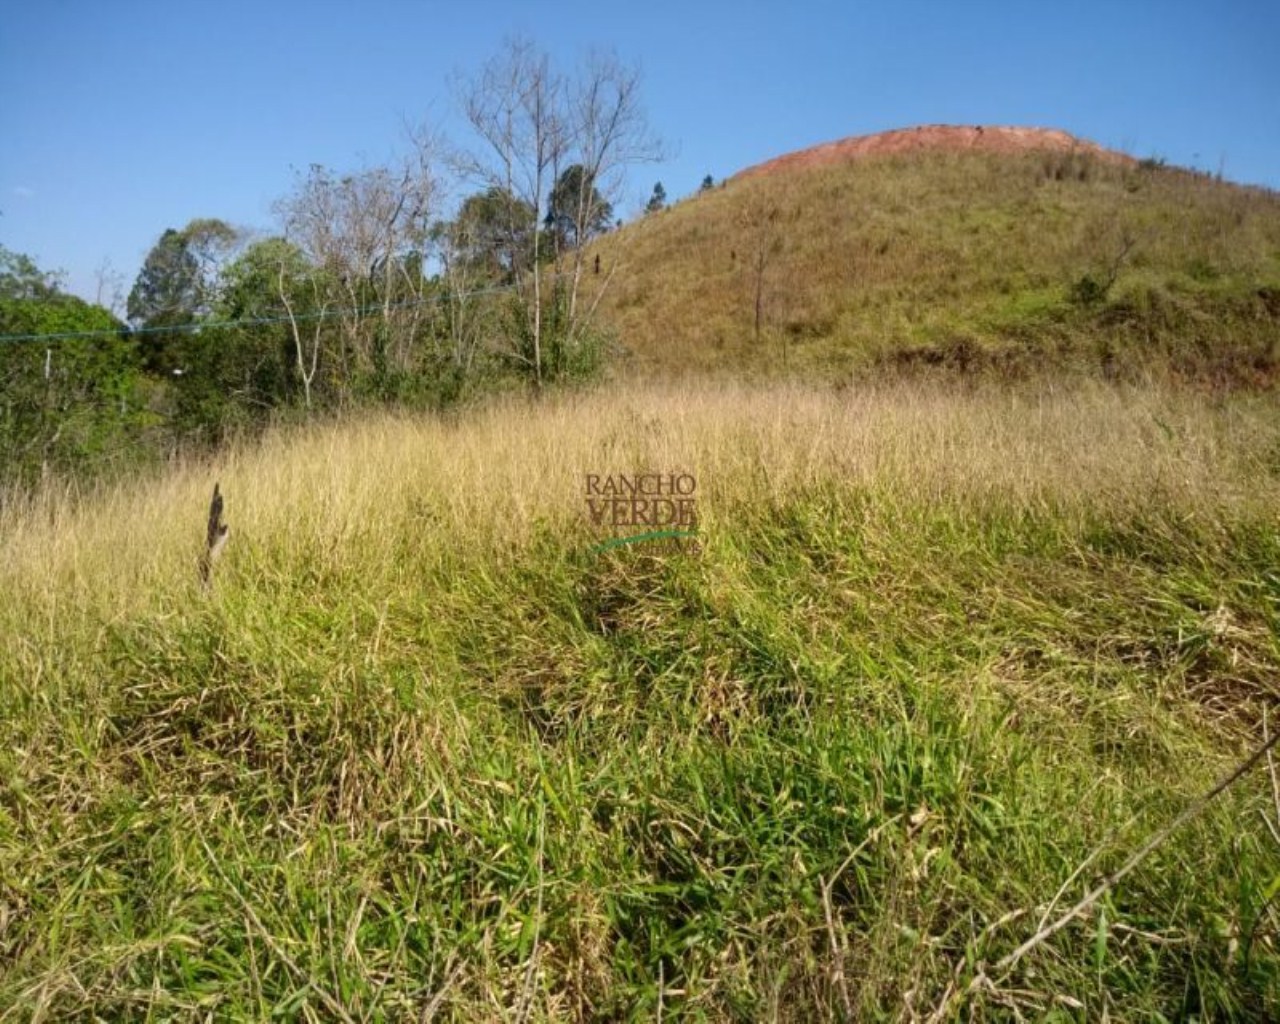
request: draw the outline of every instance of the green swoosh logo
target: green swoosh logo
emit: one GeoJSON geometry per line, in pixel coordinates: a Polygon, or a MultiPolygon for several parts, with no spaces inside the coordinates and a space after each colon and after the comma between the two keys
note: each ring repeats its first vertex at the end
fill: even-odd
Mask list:
{"type": "Polygon", "coordinates": [[[650,540],[669,538],[696,538],[696,533],[689,531],[667,530],[659,530],[621,538],[615,538],[592,547],[592,552],[600,552],[625,545],[650,540]]]}

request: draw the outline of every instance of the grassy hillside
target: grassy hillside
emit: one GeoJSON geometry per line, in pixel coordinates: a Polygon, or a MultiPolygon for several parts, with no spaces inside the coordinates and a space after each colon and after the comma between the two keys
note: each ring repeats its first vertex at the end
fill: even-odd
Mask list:
{"type": "MultiPolygon", "coordinates": [[[[704,1020],[969,1019],[1275,1019],[1280,1013],[1276,905],[1280,822],[1265,768],[1249,774],[1155,851],[1094,908],[1005,971],[993,966],[1172,819],[1258,742],[1280,678],[1280,414],[1271,400],[1093,386],[949,393],[918,382],[869,388],[650,388],[495,407],[458,422],[386,418],[271,437],[262,445],[72,501],[51,491],[0,517],[0,1008],[6,1019],[704,1020]],[[697,476],[702,552],[662,553],[640,544],[600,552],[582,500],[585,473],[681,470],[697,476]],[[203,513],[213,479],[225,492],[232,539],[208,596],[195,583],[203,513]]],[[[996,206],[934,222],[905,205],[850,217],[849,237],[890,239],[853,263],[858,283],[823,307],[812,289],[795,297],[794,316],[826,317],[846,342],[865,328],[845,303],[865,294],[904,337],[948,317],[975,324],[984,304],[963,294],[918,322],[893,320],[920,288],[948,288],[946,262],[895,232],[895,223],[927,224],[955,246],[989,247],[996,206]],[[877,269],[882,258],[913,269],[900,294],[877,269]]],[[[1221,242],[1221,278],[1171,294],[1170,302],[1245,301],[1237,249],[1221,242]]],[[[1207,201],[1246,213],[1239,234],[1265,249],[1271,208],[1260,199],[1204,186],[1207,201]]],[[[653,222],[652,244],[671,226],[732,220],[734,186],[653,222]]],[[[1043,215],[1094,192],[1028,183],[1022,199],[1043,215]]],[[[699,345],[732,326],[727,288],[710,293],[699,345]]],[[[1001,229],[1031,252],[1044,243],[1013,217],[1001,229]]],[[[864,180],[851,172],[814,180],[856,196],[864,180]]],[[[1049,274],[1047,253],[1026,267],[1027,284],[1049,274]]],[[[837,346],[817,339],[796,347],[812,358],[837,346]]],[[[942,165],[969,181],[984,164],[942,165]]],[[[969,277],[1008,274],[977,260],[969,277]]],[[[939,183],[935,209],[955,202],[939,183]]]]}
{"type": "Polygon", "coordinates": [[[603,266],[615,271],[601,308],[635,365],[664,373],[713,370],[814,373],[840,377],[874,364],[942,365],[1019,374],[1042,368],[1096,372],[1127,379],[1155,375],[1223,384],[1272,384],[1280,366],[1280,196],[1161,166],[1121,166],[1079,155],[934,152],[877,158],[735,180],[632,225],[598,243],[603,266]],[[757,281],[762,327],[756,334],[757,281]]]}

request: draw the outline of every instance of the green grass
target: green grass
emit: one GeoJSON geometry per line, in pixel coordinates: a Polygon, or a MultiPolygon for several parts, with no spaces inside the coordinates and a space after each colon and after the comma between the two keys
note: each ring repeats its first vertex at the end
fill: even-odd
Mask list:
{"type": "MultiPolygon", "coordinates": [[[[71,500],[48,492],[0,519],[0,526],[0,983],[4,1019],[604,1019],[766,1020],[921,1019],[1033,933],[1040,919],[1068,906],[1257,744],[1280,677],[1280,415],[1262,399],[1216,402],[1151,390],[956,391],[900,386],[838,392],[812,389],[612,391],[481,411],[460,422],[392,418],[280,435],[206,465],[71,500]],[[640,544],[599,551],[582,502],[582,473],[685,469],[698,476],[701,554],[661,554],[640,544]],[[193,571],[209,487],[220,479],[233,533],[212,594],[201,596],[193,571]]],[[[1277,912],[1267,901],[1280,875],[1276,812],[1265,770],[1246,777],[1149,857],[1090,913],[948,1008],[963,1019],[1263,1020],[1280,1014],[1277,912]]]]}

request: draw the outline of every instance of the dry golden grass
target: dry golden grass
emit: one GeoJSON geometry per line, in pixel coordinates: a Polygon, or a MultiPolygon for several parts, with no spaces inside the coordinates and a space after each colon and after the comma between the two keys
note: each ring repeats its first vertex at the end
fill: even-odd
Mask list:
{"type": "Polygon", "coordinates": [[[570,531],[583,529],[585,473],[688,470],[698,476],[700,515],[710,524],[736,507],[775,501],[798,488],[834,481],[842,487],[876,488],[915,503],[946,496],[1084,508],[1115,501],[1138,505],[1154,496],[1182,507],[1280,504],[1273,476],[1257,473],[1259,462],[1275,458],[1275,416],[1266,399],[1239,399],[1225,405],[1184,393],[1084,383],[1063,387],[958,391],[928,384],[894,383],[837,389],[803,385],[659,384],[559,395],[541,402],[512,399],[492,403],[459,421],[383,415],[276,434],[208,461],[192,461],[160,477],[106,489],[86,499],[56,487],[8,509],[0,523],[0,568],[6,591],[67,608],[82,602],[126,612],[184,592],[193,575],[210,487],[220,480],[233,535],[220,574],[267,571],[272,562],[318,558],[384,575],[399,571],[397,540],[410,533],[423,558],[443,557],[447,551],[500,551],[520,547],[537,525],[570,531]]]}

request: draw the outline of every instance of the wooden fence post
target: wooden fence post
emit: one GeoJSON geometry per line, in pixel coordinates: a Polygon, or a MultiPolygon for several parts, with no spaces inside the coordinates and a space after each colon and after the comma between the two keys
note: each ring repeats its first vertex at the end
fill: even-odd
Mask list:
{"type": "Polygon", "coordinates": [[[219,485],[215,483],[208,516],[206,548],[199,561],[199,573],[204,589],[211,587],[214,564],[223,551],[229,535],[229,526],[222,520],[223,508],[223,499],[219,489],[219,485]]]}

